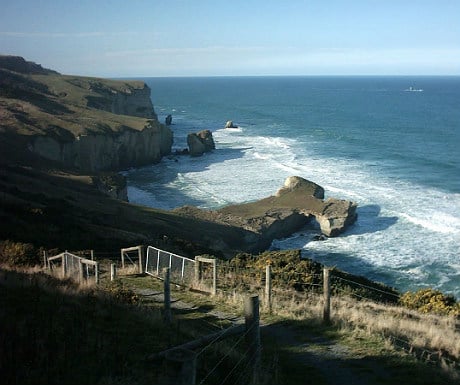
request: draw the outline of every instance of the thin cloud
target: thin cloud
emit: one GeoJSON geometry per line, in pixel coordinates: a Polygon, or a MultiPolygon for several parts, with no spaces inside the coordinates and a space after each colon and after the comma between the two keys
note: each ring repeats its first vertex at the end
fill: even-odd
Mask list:
{"type": "Polygon", "coordinates": [[[241,47],[237,46],[209,46],[207,47],[195,47],[173,48],[156,48],[137,50],[109,51],[105,53],[106,56],[113,57],[138,56],[153,55],[178,55],[215,54],[231,53],[235,54],[253,52],[269,52],[278,48],[274,47],[254,46],[245,46],[241,47]]]}
{"type": "Polygon", "coordinates": [[[8,37],[25,38],[88,38],[108,36],[134,35],[134,32],[125,32],[121,33],[105,32],[98,31],[86,32],[31,32],[4,31],[0,31],[0,36],[8,37]]]}

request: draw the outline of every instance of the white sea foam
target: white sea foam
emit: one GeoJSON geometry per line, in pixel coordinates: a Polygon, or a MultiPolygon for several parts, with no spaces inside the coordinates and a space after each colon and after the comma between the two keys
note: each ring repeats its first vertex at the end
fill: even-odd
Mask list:
{"type": "MultiPolygon", "coordinates": [[[[275,122],[269,128],[265,120],[262,124],[245,124],[237,129],[219,129],[213,132],[218,150],[203,157],[169,162],[165,160],[148,182],[137,180],[137,186],[130,183],[129,196],[131,201],[146,204],[149,200],[153,206],[170,208],[189,203],[213,209],[225,204],[255,200],[274,194],[282,185],[286,177],[296,175],[312,180],[325,188],[326,196],[352,200],[358,203],[358,221],[341,236],[321,242],[312,242],[313,236],[319,232],[319,228],[304,230],[285,239],[275,240],[273,247],[303,249],[303,254],[314,258],[326,264],[356,273],[367,275],[402,289],[412,289],[423,286],[433,286],[460,296],[460,194],[429,187],[412,180],[394,177],[392,170],[402,166],[397,159],[376,158],[369,161],[347,154],[346,134],[318,125],[302,137],[286,138],[281,135],[286,126],[275,122]],[[326,152],[323,136],[335,139],[327,143],[337,146],[326,152]],[[143,189],[152,189],[147,194],[143,189]]],[[[181,128],[180,122],[189,122],[189,113],[175,114],[175,135],[181,128]]],[[[336,114],[335,110],[327,110],[325,114],[336,114]]]]}

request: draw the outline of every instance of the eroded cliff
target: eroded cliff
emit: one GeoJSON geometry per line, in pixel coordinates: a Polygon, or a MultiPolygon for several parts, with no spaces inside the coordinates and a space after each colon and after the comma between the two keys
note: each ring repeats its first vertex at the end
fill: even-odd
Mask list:
{"type": "Polygon", "coordinates": [[[2,157],[0,161],[24,160],[29,158],[28,153],[35,155],[33,162],[40,158],[56,162],[67,168],[73,168],[83,172],[92,172],[104,170],[116,170],[158,162],[162,156],[170,153],[173,140],[172,130],[158,122],[150,96],[150,89],[141,81],[118,81],[95,78],[61,75],[18,57],[0,56],[0,110],[1,114],[0,127],[2,157]]]}

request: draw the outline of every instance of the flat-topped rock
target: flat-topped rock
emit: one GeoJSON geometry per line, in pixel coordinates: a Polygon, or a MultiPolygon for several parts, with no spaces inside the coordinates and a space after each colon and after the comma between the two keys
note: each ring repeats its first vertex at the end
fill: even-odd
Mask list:
{"type": "Polygon", "coordinates": [[[274,196],[270,196],[254,202],[226,206],[221,209],[214,211],[186,208],[178,208],[175,212],[226,225],[230,227],[243,229],[249,234],[251,233],[255,235],[240,240],[240,249],[244,251],[260,251],[268,248],[274,239],[285,237],[299,230],[313,220],[318,222],[324,235],[330,237],[337,236],[356,220],[356,203],[348,201],[331,198],[324,201],[324,189],[319,185],[300,177],[289,177],[283,186],[274,196]]]}

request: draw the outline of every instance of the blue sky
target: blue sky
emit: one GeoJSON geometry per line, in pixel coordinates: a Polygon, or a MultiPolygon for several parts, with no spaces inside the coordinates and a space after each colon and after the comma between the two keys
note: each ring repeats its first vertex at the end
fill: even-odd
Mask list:
{"type": "Polygon", "coordinates": [[[227,0],[133,0],[129,1],[107,0],[0,0],[0,53],[19,55],[62,73],[109,77],[259,75],[460,75],[460,0],[278,0],[227,0]]]}

